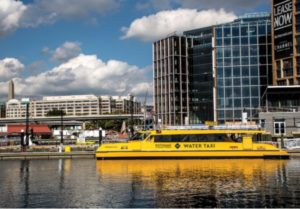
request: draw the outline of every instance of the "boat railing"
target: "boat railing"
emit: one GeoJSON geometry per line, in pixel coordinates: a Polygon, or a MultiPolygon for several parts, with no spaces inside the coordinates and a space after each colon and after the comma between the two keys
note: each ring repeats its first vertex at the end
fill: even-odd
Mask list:
{"type": "Polygon", "coordinates": [[[260,125],[218,125],[214,126],[202,125],[188,125],[186,126],[167,126],[163,127],[164,129],[169,130],[261,130],[261,129],[260,125]]]}

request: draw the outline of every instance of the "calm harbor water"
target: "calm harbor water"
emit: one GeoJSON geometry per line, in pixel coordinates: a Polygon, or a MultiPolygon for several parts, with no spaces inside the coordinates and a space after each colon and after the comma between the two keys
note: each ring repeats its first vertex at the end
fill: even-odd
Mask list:
{"type": "Polygon", "coordinates": [[[98,161],[91,159],[39,160],[19,160],[0,161],[0,208],[7,207],[106,207],[240,207],[300,207],[300,158],[293,158],[289,160],[263,160],[259,159],[251,160],[240,159],[222,160],[166,160],[98,161]]]}

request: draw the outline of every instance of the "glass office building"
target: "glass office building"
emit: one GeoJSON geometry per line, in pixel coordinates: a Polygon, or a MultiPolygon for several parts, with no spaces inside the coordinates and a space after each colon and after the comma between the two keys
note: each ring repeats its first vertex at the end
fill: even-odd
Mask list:
{"type": "Polygon", "coordinates": [[[213,27],[208,27],[184,32],[184,35],[191,40],[191,44],[188,50],[189,77],[189,124],[198,124],[205,121],[214,121],[213,100],[213,90],[214,86],[213,73],[213,62],[212,56],[213,52],[212,43],[213,31],[213,27]]]}
{"type": "Polygon", "coordinates": [[[230,23],[215,26],[214,35],[215,39],[214,44],[215,59],[214,68],[216,80],[215,81],[216,96],[215,98],[217,119],[219,123],[241,121],[242,111],[248,111],[248,120],[253,121],[258,121],[258,115],[259,109],[262,104],[261,97],[265,92],[267,85],[272,83],[272,63],[271,30],[271,22],[269,14],[254,14],[243,16],[230,23]]]}
{"type": "Polygon", "coordinates": [[[162,39],[153,43],[154,92],[154,105],[156,116],[166,125],[182,125],[187,123],[188,120],[190,124],[198,124],[205,121],[216,121],[220,123],[229,122],[237,122],[241,121],[242,111],[248,111],[248,120],[253,121],[258,121],[258,113],[265,100],[261,99],[266,92],[267,86],[272,83],[272,52],[271,29],[271,19],[270,14],[261,13],[259,14],[250,14],[243,16],[232,22],[188,31],[184,32],[183,36],[173,36],[162,39]]]}

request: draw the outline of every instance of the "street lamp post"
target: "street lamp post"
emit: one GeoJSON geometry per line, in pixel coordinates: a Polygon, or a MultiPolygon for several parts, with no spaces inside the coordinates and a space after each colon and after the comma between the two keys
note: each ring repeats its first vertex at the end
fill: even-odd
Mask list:
{"type": "Polygon", "coordinates": [[[99,128],[99,147],[102,143],[102,128],[99,128]]]}
{"type": "Polygon", "coordinates": [[[26,148],[29,144],[29,103],[26,103],[26,127],[25,131],[26,141],[26,148]]]}
{"type": "Polygon", "coordinates": [[[23,132],[21,132],[21,141],[22,151],[25,151],[26,152],[27,147],[29,144],[29,107],[30,99],[28,98],[22,98],[21,102],[23,105],[24,103],[26,107],[25,120],[25,125],[26,123],[25,130],[25,135],[23,130],[23,132]]]}
{"type": "Polygon", "coordinates": [[[133,112],[134,112],[133,108],[134,110],[133,105],[133,95],[130,95],[130,107],[131,121],[131,125],[130,129],[131,133],[131,138],[134,134],[134,130],[133,125],[134,127],[133,116],[133,112]]]}
{"type": "Polygon", "coordinates": [[[64,140],[63,137],[63,132],[64,128],[63,123],[63,110],[60,111],[61,121],[61,129],[60,134],[61,138],[60,145],[60,152],[62,152],[64,140]]]}
{"type": "Polygon", "coordinates": [[[20,142],[21,146],[21,152],[24,152],[25,150],[25,145],[26,143],[24,141],[24,131],[22,128],[20,138],[21,142],[20,140],[21,144],[20,142]]]}

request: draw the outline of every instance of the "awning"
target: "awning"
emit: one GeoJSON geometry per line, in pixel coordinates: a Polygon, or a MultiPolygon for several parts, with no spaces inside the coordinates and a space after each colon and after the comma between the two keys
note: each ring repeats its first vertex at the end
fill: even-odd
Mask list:
{"type": "MultiPolygon", "coordinates": [[[[47,124],[30,124],[29,127],[29,132],[32,128],[34,134],[50,134],[52,133],[47,124]]],[[[26,128],[26,125],[24,124],[8,124],[7,127],[7,134],[20,134],[21,132],[25,132],[26,128]]]]}

